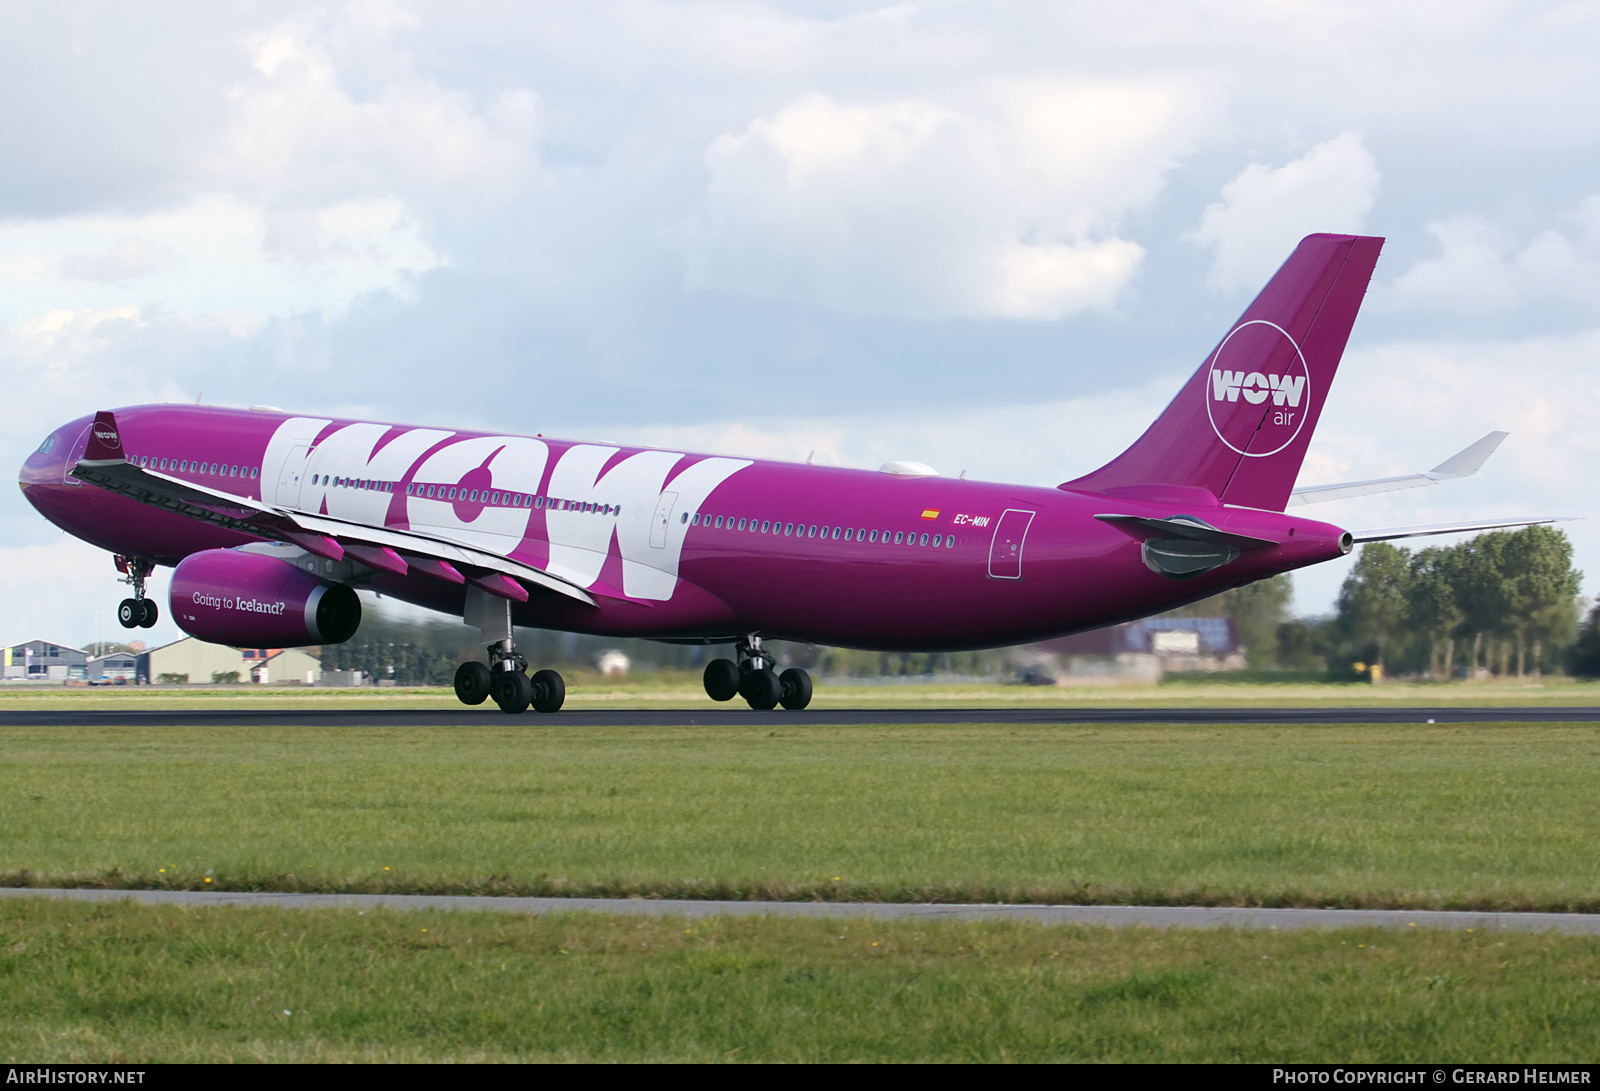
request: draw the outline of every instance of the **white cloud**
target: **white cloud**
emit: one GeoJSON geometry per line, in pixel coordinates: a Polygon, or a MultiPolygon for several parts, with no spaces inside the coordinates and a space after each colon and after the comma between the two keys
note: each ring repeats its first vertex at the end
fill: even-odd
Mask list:
{"type": "Polygon", "coordinates": [[[394,32],[416,28],[416,21],[395,11],[379,16],[357,6],[345,19],[328,22],[315,14],[288,21],[256,36],[251,44],[254,77],[231,88],[232,114],[222,145],[203,160],[210,173],[253,191],[281,195],[394,189],[408,182],[428,186],[474,182],[482,189],[501,191],[522,177],[532,164],[541,109],[537,97],[525,89],[505,90],[483,110],[466,93],[417,70],[410,57],[394,45],[394,32]],[[369,68],[377,68],[376,85],[367,96],[356,96],[347,86],[338,61],[341,53],[358,53],[369,68]]]}
{"type": "Polygon", "coordinates": [[[394,197],[363,198],[298,212],[292,232],[285,229],[283,216],[239,199],[213,195],[196,199],[178,208],[140,215],[85,215],[0,224],[0,321],[17,323],[48,311],[94,309],[131,305],[192,315],[241,314],[257,318],[315,310],[336,312],[363,294],[380,290],[405,295],[412,276],[442,263],[405,207],[394,197]]]}
{"type": "Polygon", "coordinates": [[[1303,156],[1278,168],[1253,163],[1223,187],[1221,201],[1208,205],[1190,239],[1216,250],[1209,281],[1216,290],[1229,294],[1261,286],[1304,235],[1315,233],[1360,233],[1378,195],[1380,177],[1377,163],[1357,133],[1346,133],[1313,147],[1303,156]]]}
{"type": "Polygon", "coordinates": [[[1480,216],[1460,216],[1427,224],[1427,230],[1439,243],[1438,255],[1420,260],[1389,286],[1382,303],[1393,310],[1433,310],[1466,313],[1505,311],[1537,299],[1569,299],[1600,307],[1600,194],[1584,200],[1572,217],[1571,231],[1545,230],[1520,247],[1514,235],[1480,216]]]}
{"type": "Polygon", "coordinates": [[[1054,320],[1080,311],[1110,308],[1140,267],[1144,248],[1120,234],[1128,218],[1160,194],[1166,174],[1195,143],[1210,102],[1202,86],[1159,81],[1086,83],[1041,79],[994,81],[943,102],[921,97],[864,105],[812,94],[713,142],[706,158],[711,178],[703,219],[689,236],[691,285],[816,302],[841,310],[923,317],[959,316],[1054,320]]]}

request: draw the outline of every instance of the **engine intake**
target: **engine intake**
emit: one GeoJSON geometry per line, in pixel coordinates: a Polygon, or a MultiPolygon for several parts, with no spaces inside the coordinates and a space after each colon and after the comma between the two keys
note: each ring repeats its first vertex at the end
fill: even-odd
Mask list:
{"type": "Polygon", "coordinates": [[[177,565],[170,584],[170,615],[185,633],[205,641],[235,646],[272,647],[342,643],[355,634],[362,618],[358,595],[347,585],[323,581],[275,557],[247,551],[216,549],[190,555],[177,565]]]}

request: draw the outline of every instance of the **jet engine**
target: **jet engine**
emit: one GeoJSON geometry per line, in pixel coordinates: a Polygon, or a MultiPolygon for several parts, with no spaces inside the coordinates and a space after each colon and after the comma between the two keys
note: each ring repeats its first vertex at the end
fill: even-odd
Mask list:
{"type": "Polygon", "coordinates": [[[279,647],[341,643],[353,636],[361,621],[361,608],[357,594],[347,585],[324,581],[274,556],[231,549],[215,549],[192,554],[177,565],[170,583],[170,615],[184,632],[208,642],[247,647],[279,647]]]}

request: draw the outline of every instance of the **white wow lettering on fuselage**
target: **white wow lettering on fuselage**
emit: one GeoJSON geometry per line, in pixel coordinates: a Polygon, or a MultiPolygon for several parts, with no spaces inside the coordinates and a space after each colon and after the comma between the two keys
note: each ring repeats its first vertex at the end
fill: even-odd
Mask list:
{"type": "Polygon", "coordinates": [[[544,486],[552,450],[543,440],[518,436],[469,436],[447,443],[455,433],[426,429],[395,430],[383,424],[352,423],[317,440],[331,420],[293,417],[278,427],[263,458],[263,492],[283,507],[316,514],[325,504],[328,515],[376,527],[384,526],[394,499],[402,501],[406,521],[415,532],[505,557],[520,553],[536,516],[542,516],[549,545],[548,572],[583,588],[595,586],[608,556],[620,556],[624,595],[639,599],[667,600],[675,589],[689,520],[717,486],[751,462],[732,458],[703,458],[670,477],[687,455],[666,451],[642,451],[619,458],[621,447],[579,444],[560,450],[544,486]],[[465,502],[467,493],[547,497],[538,509],[525,504],[465,502]],[[415,493],[397,496],[383,487],[351,488],[338,482],[412,483],[415,493]]]}

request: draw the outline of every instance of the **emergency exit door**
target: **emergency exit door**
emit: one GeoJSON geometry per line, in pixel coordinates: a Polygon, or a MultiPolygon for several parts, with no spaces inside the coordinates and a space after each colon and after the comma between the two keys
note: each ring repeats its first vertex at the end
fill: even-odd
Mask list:
{"type": "Polygon", "coordinates": [[[1025,540],[1036,512],[1009,508],[1000,518],[991,547],[989,559],[989,578],[1017,580],[1022,578],[1022,559],[1025,540]]]}

